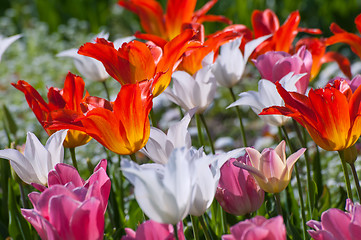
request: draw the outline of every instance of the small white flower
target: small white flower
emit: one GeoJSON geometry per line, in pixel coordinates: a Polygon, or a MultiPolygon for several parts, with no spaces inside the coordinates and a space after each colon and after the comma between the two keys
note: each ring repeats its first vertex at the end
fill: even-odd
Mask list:
{"type": "MultiPolygon", "coordinates": [[[[268,80],[261,79],[258,84],[258,92],[252,91],[244,92],[239,95],[240,97],[239,99],[227,107],[227,109],[231,107],[242,105],[250,106],[257,115],[265,108],[273,106],[284,106],[284,102],[283,100],[277,91],[275,84],[268,80]]],[[[280,80],[280,84],[288,91],[297,91],[295,84],[304,74],[293,75],[293,71],[285,76],[280,80]]],[[[280,126],[284,125],[289,118],[281,115],[263,115],[259,117],[268,123],[273,125],[280,126]]]]}
{"type": "Polygon", "coordinates": [[[212,102],[215,96],[216,90],[216,81],[211,68],[212,65],[208,65],[197,71],[193,76],[183,71],[177,71],[173,73],[173,89],[167,88],[164,92],[170,100],[181,107],[187,111],[193,108],[197,108],[196,113],[203,113],[208,107],[212,102]]]}
{"type": "Polygon", "coordinates": [[[192,117],[194,110],[190,112],[192,113],[187,113],[181,121],[171,126],[168,130],[167,134],[155,127],[151,127],[150,132],[150,136],[148,141],[144,148],[139,150],[147,156],[153,161],[160,164],[166,164],[168,160],[173,149],[177,148],[186,147],[188,150],[191,146],[191,138],[190,134],[187,129],[192,117]]]}
{"type": "Polygon", "coordinates": [[[242,41],[242,37],[224,44],[220,47],[220,54],[217,58],[212,68],[212,71],[217,81],[220,85],[228,88],[232,87],[240,81],[245,69],[248,59],[254,50],[265,40],[272,35],[267,35],[253,40],[245,44],[244,56],[239,48],[242,41]]]}
{"type": "Polygon", "coordinates": [[[25,146],[24,154],[14,149],[10,149],[0,150],[0,158],[9,159],[11,165],[19,177],[27,184],[34,183],[40,184],[46,186],[49,171],[53,169],[56,164],[63,162],[64,154],[63,142],[67,134],[67,130],[62,130],[56,132],[50,136],[46,143],[45,147],[41,143],[33,133],[29,132],[27,134],[27,138],[25,146]]]}
{"type": "MultiPolygon", "coordinates": [[[[81,75],[90,80],[95,81],[99,81],[101,82],[106,80],[109,76],[101,62],[93,58],[81,55],[77,53],[79,49],[73,48],[74,49],[69,49],[61,52],[56,55],[58,57],[68,57],[73,58],[75,66],[81,75]]],[[[134,37],[124,37],[126,38],[121,38],[114,41],[114,47],[119,48],[124,42],[128,42],[134,39],[134,37]]],[[[103,38],[107,39],[109,35],[105,33],[101,32],[101,33],[94,37],[93,41],[97,38],[103,38]]]]}
{"type": "Polygon", "coordinates": [[[6,38],[0,35],[0,62],[2,57],[2,56],[6,49],[14,42],[18,39],[22,37],[22,36],[23,35],[20,34],[16,35],[9,37],[6,38]]]}

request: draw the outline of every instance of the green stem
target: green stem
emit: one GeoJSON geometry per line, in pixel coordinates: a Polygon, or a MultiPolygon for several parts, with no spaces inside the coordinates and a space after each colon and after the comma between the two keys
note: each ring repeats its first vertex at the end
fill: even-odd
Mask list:
{"type": "Polygon", "coordinates": [[[274,195],[276,203],[276,207],[278,215],[282,215],[280,216],[284,215],[282,214],[282,210],[280,198],[280,194],[278,193],[274,193],[274,195]]]}
{"type": "MultiPolygon", "coordinates": [[[[312,195],[310,194],[314,192],[313,186],[311,180],[311,176],[310,161],[308,153],[308,151],[305,151],[304,155],[305,157],[306,163],[306,167],[307,175],[306,173],[307,181],[307,185],[308,191],[306,191],[307,193],[307,197],[309,204],[308,203],[309,208],[308,210],[310,214],[310,216],[312,215],[314,204],[314,198],[310,196],[312,195]]],[[[305,129],[304,128],[303,137],[296,121],[292,119],[293,120],[293,124],[296,131],[297,135],[302,147],[307,148],[306,133],[305,129]]]]}
{"type": "Polygon", "coordinates": [[[28,208],[28,206],[25,195],[24,189],[22,183],[23,182],[18,182],[19,186],[20,193],[21,197],[21,203],[22,201],[23,208],[28,208]]]}
{"type": "Polygon", "coordinates": [[[151,125],[154,127],[157,127],[157,124],[155,119],[155,115],[153,109],[153,107],[150,112],[151,125]]]}
{"type": "Polygon", "coordinates": [[[212,153],[213,154],[215,154],[215,150],[212,138],[210,134],[210,133],[209,129],[207,125],[204,117],[203,114],[199,114],[201,120],[205,129],[210,145],[212,153]]]}
{"type": "Polygon", "coordinates": [[[353,203],[353,198],[351,188],[349,177],[349,176],[345,159],[344,160],[344,155],[343,151],[338,151],[341,160],[342,166],[342,167],[344,175],[346,187],[348,197],[353,203]]]}
{"type": "Polygon", "coordinates": [[[201,125],[201,121],[199,116],[200,115],[196,114],[196,118],[197,128],[199,141],[201,145],[201,146],[205,147],[205,143],[203,134],[201,125]]]}
{"type": "Polygon", "coordinates": [[[132,161],[137,162],[136,156],[134,152],[133,154],[131,154],[129,155],[132,161]]]}
{"type": "Polygon", "coordinates": [[[102,81],[102,83],[106,93],[107,98],[110,102],[110,97],[109,90],[107,86],[106,81],[102,81]]]}
{"type": "Polygon", "coordinates": [[[194,216],[190,215],[192,224],[194,238],[195,240],[199,240],[199,235],[198,222],[197,218],[194,216]]]}
{"type": "MultiPolygon", "coordinates": [[[[120,190],[120,205],[121,215],[123,219],[125,215],[125,213],[124,208],[125,210],[124,203],[124,192],[125,190],[123,184],[124,186],[124,177],[122,171],[119,171],[119,176],[120,182],[119,180],[120,190]]],[[[118,155],[118,166],[120,166],[121,159],[121,155],[118,155]]]]}
{"type": "MultiPolygon", "coordinates": [[[[240,109],[238,106],[235,106],[237,114],[239,119],[241,131],[242,138],[244,146],[245,147],[249,146],[247,144],[247,143],[245,131],[243,123],[242,116],[240,109]]],[[[236,98],[232,87],[229,88],[230,92],[233,101],[234,103],[237,99],[236,98]]]]}
{"type": "Polygon", "coordinates": [[[75,148],[69,148],[71,155],[72,162],[73,166],[77,169],[75,170],[78,170],[77,161],[76,159],[75,148]]]}
{"type": "MultiPolygon", "coordinates": [[[[297,183],[297,186],[300,200],[302,221],[303,229],[302,228],[303,235],[303,239],[307,239],[308,234],[307,233],[306,218],[304,202],[303,197],[302,187],[300,178],[298,170],[298,166],[297,161],[294,166],[297,183]]],[[[284,126],[280,127],[283,131],[286,142],[292,152],[294,152],[294,149],[289,140],[287,132],[284,126]]]]}
{"type": "Polygon", "coordinates": [[[361,201],[361,189],[357,173],[357,171],[356,171],[354,163],[352,163],[350,164],[353,176],[355,183],[355,187],[356,185],[357,192],[359,199],[360,203],[361,201]]]}
{"type": "Polygon", "coordinates": [[[175,240],[179,240],[178,233],[177,224],[174,224],[173,227],[175,240]]]}
{"type": "Polygon", "coordinates": [[[209,230],[206,225],[204,219],[204,215],[203,215],[198,218],[201,225],[203,229],[203,234],[204,232],[205,238],[207,240],[212,240],[211,236],[210,238],[209,230]]]}

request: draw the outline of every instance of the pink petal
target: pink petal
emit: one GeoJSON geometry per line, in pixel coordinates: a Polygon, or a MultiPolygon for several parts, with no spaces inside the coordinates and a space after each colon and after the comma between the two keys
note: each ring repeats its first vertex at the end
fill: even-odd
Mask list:
{"type": "Polygon", "coordinates": [[[64,185],[67,183],[71,182],[77,187],[82,187],[84,183],[84,181],[80,176],[78,172],[73,166],[61,163],[55,165],[55,170],[50,171],[48,175],[48,185],[49,187],[56,184],[64,185]]]}
{"type": "Polygon", "coordinates": [[[273,79],[273,67],[279,60],[284,58],[290,56],[288,53],[284,52],[269,51],[269,52],[259,56],[256,61],[254,61],[256,67],[260,73],[262,78],[273,82],[277,82],[273,79]]]}
{"type": "Polygon", "coordinates": [[[91,198],[83,203],[83,204],[76,209],[71,219],[70,224],[70,228],[75,240],[89,239],[90,240],[99,240],[103,239],[104,225],[103,209],[101,208],[101,204],[99,200],[95,198],[91,198]]]}

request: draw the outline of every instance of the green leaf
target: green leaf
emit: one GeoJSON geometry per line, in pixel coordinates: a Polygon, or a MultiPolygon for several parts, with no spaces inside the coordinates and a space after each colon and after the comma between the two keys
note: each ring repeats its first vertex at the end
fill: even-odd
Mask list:
{"type": "Polygon", "coordinates": [[[18,127],[12,115],[8,109],[4,104],[3,106],[4,118],[6,127],[9,131],[9,132],[15,136],[18,129],[18,127]]]}
{"type": "Polygon", "coordinates": [[[32,239],[31,236],[30,231],[31,233],[30,227],[28,223],[23,217],[20,211],[15,198],[13,189],[11,185],[11,182],[9,181],[8,189],[9,189],[8,201],[9,211],[9,226],[8,228],[10,236],[15,240],[21,240],[32,239]]]}

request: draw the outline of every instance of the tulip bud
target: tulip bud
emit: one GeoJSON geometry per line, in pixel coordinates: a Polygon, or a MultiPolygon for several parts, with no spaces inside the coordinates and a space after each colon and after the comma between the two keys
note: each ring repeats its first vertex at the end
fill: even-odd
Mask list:
{"type": "Polygon", "coordinates": [[[233,162],[238,161],[242,162],[246,165],[246,156],[243,156],[237,159],[230,159],[222,166],[221,171],[221,175],[217,189],[215,197],[224,210],[229,213],[235,215],[244,215],[256,211],[262,204],[264,200],[264,191],[259,187],[255,181],[254,177],[246,171],[233,165],[233,162]]]}

